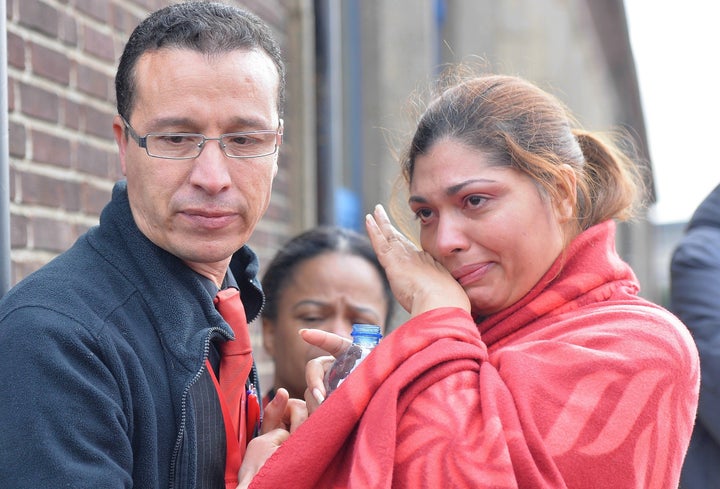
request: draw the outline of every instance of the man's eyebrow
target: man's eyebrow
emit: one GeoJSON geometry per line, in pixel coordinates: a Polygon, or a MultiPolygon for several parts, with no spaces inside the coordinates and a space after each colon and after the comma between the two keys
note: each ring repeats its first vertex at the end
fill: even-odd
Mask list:
{"type": "MultiPolygon", "coordinates": [[[[152,119],[147,123],[151,131],[156,131],[165,127],[181,126],[190,127],[194,127],[197,123],[193,119],[186,117],[174,117],[161,117],[152,119]]],[[[275,129],[275,127],[269,127],[267,122],[258,118],[237,117],[230,120],[231,124],[247,130],[256,130],[275,129]]]]}

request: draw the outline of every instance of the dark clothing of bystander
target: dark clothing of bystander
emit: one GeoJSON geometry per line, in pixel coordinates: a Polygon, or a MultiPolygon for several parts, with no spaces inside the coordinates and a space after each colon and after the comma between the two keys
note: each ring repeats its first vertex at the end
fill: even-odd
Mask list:
{"type": "Polygon", "coordinates": [[[689,222],[685,234],[673,254],[671,265],[671,298],[670,309],[687,325],[693,336],[700,354],[701,370],[701,385],[697,418],[681,476],[681,488],[686,489],[706,489],[720,486],[720,185],[718,185],[698,207],[689,222]]]}

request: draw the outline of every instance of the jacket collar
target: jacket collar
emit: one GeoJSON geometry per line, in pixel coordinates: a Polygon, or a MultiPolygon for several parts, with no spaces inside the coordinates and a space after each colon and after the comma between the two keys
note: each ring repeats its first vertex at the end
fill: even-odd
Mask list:
{"type": "MultiPolygon", "coordinates": [[[[214,307],[212,298],[197,275],[178,258],[152,243],[139,229],[135,223],[130,209],[125,181],[120,181],[114,187],[111,201],[102,212],[99,226],[88,233],[89,243],[125,277],[146,304],[150,319],[163,345],[188,371],[197,372],[204,360],[209,339],[213,331],[228,338],[233,338],[233,333],[214,307]]],[[[233,256],[231,267],[240,288],[249,323],[259,314],[263,303],[263,296],[256,276],[258,268],[257,256],[246,245],[233,256]]]]}

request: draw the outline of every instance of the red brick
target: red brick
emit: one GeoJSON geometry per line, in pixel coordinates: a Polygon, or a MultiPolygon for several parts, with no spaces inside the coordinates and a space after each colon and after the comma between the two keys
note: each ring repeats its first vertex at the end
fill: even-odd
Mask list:
{"type": "Polygon", "coordinates": [[[68,99],[61,100],[62,116],[59,122],[70,129],[80,130],[80,122],[84,111],[82,106],[76,102],[68,99]]]}
{"type": "Polygon", "coordinates": [[[12,275],[11,279],[14,284],[18,282],[32,273],[38,269],[45,264],[45,261],[38,258],[33,260],[20,263],[14,263],[13,266],[12,275]]]}
{"type": "Polygon", "coordinates": [[[99,216],[101,211],[109,201],[111,196],[111,192],[104,189],[101,189],[89,184],[84,184],[82,187],[82,207],[88,214],[99,216]]]}
{"type": "Polygon", "coordinates": [[[15,171],[12,165],[10,165],[9,170],[9,201],[14,203],[16,194],[15,175],[15,171]]]}
{"type": "MultiPolygon", "coordinates": [[[[138,25],[142,18],[137,16],[126,7],[124,3],[119,4],[115,3],[110,6],[111,14],[111,26],[118,31],[128,33],[128,35],[138,25]]],[[[127,39],[123,39],[124,42],[127,39]]]]}
{"type": "Polygon", "coordinates": [[[70,63],[68,58],[64,53],[32,43],[30,47],[32,70],[37,75],[59,83],[65,85],[69,84],[70,74],[70,63]]]}
{"type": "Polygon", "coordinates": [[[100,177],[109,178],[110,174],[109,166],[110,156],[107,151],[89,145],[84,143],[80,143],[77,148],[76,163],[76,170],[100,177]]]}
{"type": "Polygon", "coordinates": [[[66,168],[70,168],[71,164],[71,147],[70,143],[67,139],[35,130],[31,134],[33,160],[42,163],[47,163],[66,168]]]}
{"type": "Polygon", "coordinates": [[[82,211],[81,190],[82,184],[75,181],[68,181],[61,184],[62,188],[63,202],[62,208],[68,211],[74,212],[78,212],[82,211]]]}
{"type": "Polygon", "coordinates": [[[23,70],[25,67],[25,44],[22,38],[18,35],[8,31],[7,38],[7,55],[8,65],[23,70]]]}
{"type": "Polygon", "coordinates": [[[109,23],[109,10],[104,2],[100,2],[96,0],[74,0],[78,11],[88,15],[89,16],[104,23],[109,23]]]}
{"type": "Polygon", "coordinates": [[[108,100],[110,97],[110,89],[113,82],[113,78],[108,76],[103,73],[88,66],[81,64],[77,66],[77,86],[79,90],[102,100],[108,100]]]}
{"type": "Polygon", "coordinates": [[[31,117],[34,117],[48,121],[54,122],[58,122],[58,96],[41,88],[22,83],[20,85],[20,93],[21,109],[23,113],[31,117]]]}
{"type": "Polygon", "coordinates": [[[46,3],[38,0],[23,0],[19,2],[19,24],[40,32],[47,35],[52,38],[57,37],[58,33],[57,11],[46,3]]]}
{"type": "Polygon", "coordinates": [[[58,37],[66,46],[77,46],[78,42],[78,24],[75,18],[72,17],[65,14],[60,14],[59,21],[59,29],[60,31],[58,37]]]}
{"type": "Polygon", "coordinates": [[[76,238],[76,231],[72,224],[53,219],[36,217],[30,221],[30,225],[33,241],[33,249],[60,253],[70,247],[76,238]]]}
{"type": "Polygon", "coordinates": [[[58,180],[42,175],[26,172],[19,172],[19,181],[22,199],[21,204],[39,205],[56,208],[62,208],[63,204],[63,189],[58,180]]]}
{"type": "Polygon", "coordinates": [[[85,115],[85,132],[111,141],[113,137],[112,128],[112,122],[115,112],[104,111],[100,111],[91,106],[87,106],[84,111],[85,115]]]}
{"type": "Polygon", "coordinates": [[[148,12],[154,10],[155,10],[161,6],[163,6],[168,3],[166,2],[160,2],[156,0],[137,0],[136,4],[137,3],[141,6],[145,8],[148,12]]]}
{"type": "Polygon", "coordinates": [[[112,37],[109,35],[96,30],[89,26],[84,26],[83,31],[84,38],[82,47],[85,52],[104,60],[114,62],[116,57],[112,37]]]}
{"type": "Polygon", "coordinates": [[[15,85],[13,79],[9,78],[7,87],[8,91],[8,113],[12,113],[15,108],[15,91],[14,89],[15,85]]]}
{"type": "Polygon", "coordinates": [[[20,215],[10,215],[10,232],[11,248],[19,248],[26,247],[28,243],[27,238],[27,228],[28,222],[27,217],[20,215]]]}
{"type": "Polygon", "coordinates": [[[21,159],[25,158],[26,152],[26,130],[24,126],[20,124],[12,122],[9,122],[9,151],[10,155],[21,159]]]}

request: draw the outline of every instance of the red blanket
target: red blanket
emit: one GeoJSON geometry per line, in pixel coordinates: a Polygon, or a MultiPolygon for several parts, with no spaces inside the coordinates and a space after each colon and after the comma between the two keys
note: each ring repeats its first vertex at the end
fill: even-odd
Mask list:
{"type": "Polygon", "coordinates": [[[590,229],[573,242],[561,272],[559,262],[513,311],[502,312],[477,324],[464,311],[449,308],[434,310],[412,319],[382,340],[369,357],[273,455],[253,480],[251,488],[451,488],[676,488],[697,405],[699,366],[694,343],[682,324],[669,313],[637,297],[636,279],[614,251],[614,224],[608,223],[590,229]]]}

